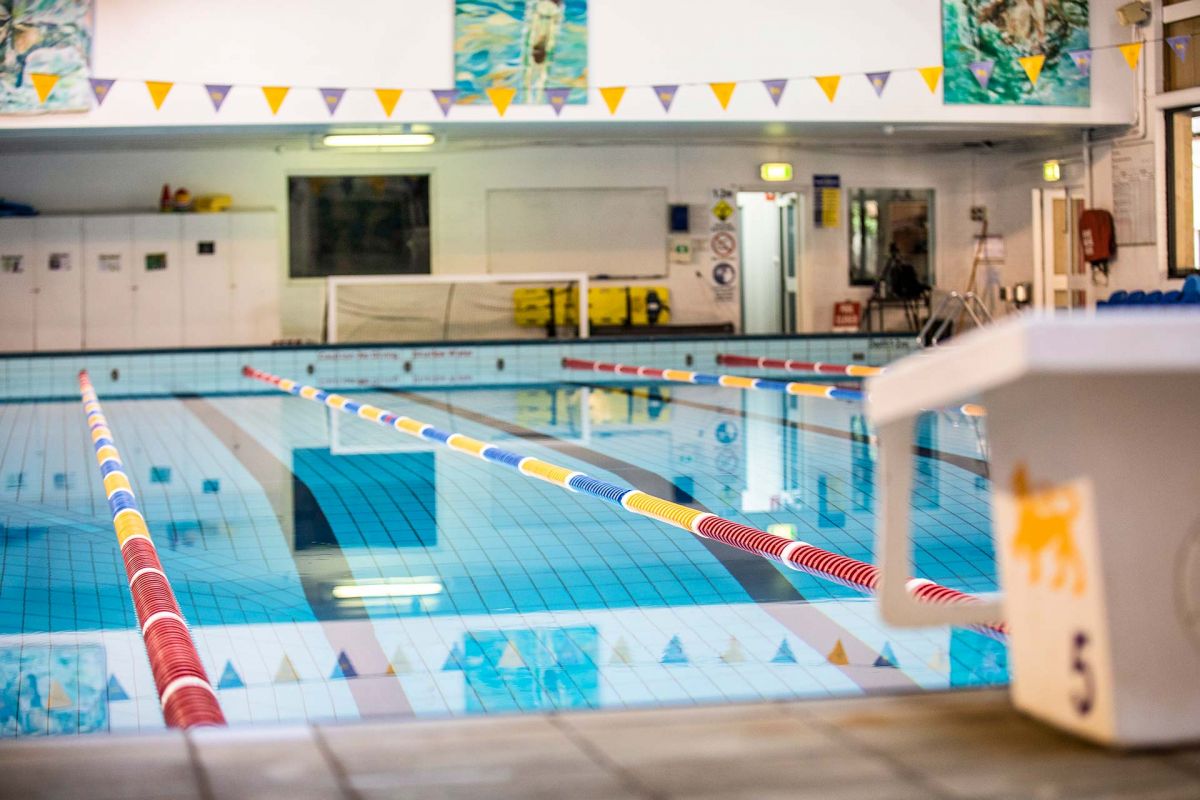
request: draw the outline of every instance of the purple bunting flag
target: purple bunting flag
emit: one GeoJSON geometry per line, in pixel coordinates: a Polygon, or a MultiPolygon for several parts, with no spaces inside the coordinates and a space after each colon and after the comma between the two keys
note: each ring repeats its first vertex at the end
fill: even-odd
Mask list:
{"type": "Polygon", "coordinates": [[[1089,77],[1092,58],[1092,50],[1086,49],[1087,50],[1070,51],[1068,54],[1081,74],[1089,77]]]}
{"type": "Polygon", "coordinates": [[[560,115],[572,89],[563,87],[557,87],[555,88],[547,88],[545,91],[547,100],[553,109],[556,116],[560,115]]]}
{"type": "Polygon", "coordinates": [[[678,85],[656,85],[652,87],[665,112],[669,112],[675,96],[679,87],[678,85]]]}
{"type": "Polygon", "coordinates": [[[227,85],[205,84],[205,89],[214,107],[214,110],[219,112],[231,88],[231,85],[227,85]]]}
{"type": "Polygon", "coordinates": [[[331,116],[335,113],[341,101],[346,90],[345,88],[319,88],[322,99],[326,105],[331,116]]]}
{"type": "Polygon", "coordinates": [[[986,91],[994,69],[995,62],[990,60],[973,62],[969,64],[969,69],[981,87],[986,91]]]}
{"type": "Polygon", "coordinates": [[[882,95],[890,76],[890,72],[875,72],[866,74],[867,78],[878,97],[882,95]]]}
{"type": "Polygon", "coordinates": [[[102,105],[115,81],[114,79],[102,79],[90,78],[89,82],[98,106],[102,105]]]}
{"type": "Polygon", "coordinates": [[[763,80],[762,82],[774,104],[778,106],[788,82],[786,79],[763,80]]]}
{"type": "Polygon", "coordinates": [[[458,89],[450,89],[448,90],[433,90],[432,93],[444,116],[448,116],[449,113],[456,100],[459,93],[458,89]]]}
{"type": "Polygon", "coordinates": [[[1185,62],[1191,37],[1190,35],[1180,35],[1166,38],[1166,42],[1181,62],[1185,62]]]}

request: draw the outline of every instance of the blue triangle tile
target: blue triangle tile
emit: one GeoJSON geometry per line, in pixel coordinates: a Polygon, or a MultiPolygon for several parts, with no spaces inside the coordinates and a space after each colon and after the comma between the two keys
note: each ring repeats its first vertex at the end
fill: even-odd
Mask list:
{"type": "Polygon", "coordinates": [[[894,668],[898,668],[898,663],[890,642],[885,642],[880,654],[874,662],[873,666],[877,667],[894,668]]]}
{"type": "Polygon", "coordinates": [[[663,653],[660,663],[665,664],[688,664],[689,660],[683,648],[678,635],[672,637],[663,653]]]}
{"type": "Polygon", "coordinates": [[[129,696],[115,675],[111,675],[107,687],[108,698],[110,702],[128,700],[129,696]]]}
{"type": "Polygon", "coordinates": [[[218,683],[218,688],[223,689],[244,688],[245,684],[233,666],[231,662],[227,660],[224,668],[218,683]]]}
{"type": "Polygon", "coordinates": [[[460,671],[463,669],[462,662],[463,653],[457,642],[453,647],[442,667],[442,671],[460,671]]]}
{"type": "Polygon", "coordinates": [[[341,650],[334,668],[330,675],[330,679],[352,678],[357,677],[357,672],[348,658],[345,652],[341,650]]]}
{"type": "Polygon", "coordinates": [[[797,663],[797,659],[786,639],[783,639],[774,657],[771,659],[771,663],[797,663]]]}

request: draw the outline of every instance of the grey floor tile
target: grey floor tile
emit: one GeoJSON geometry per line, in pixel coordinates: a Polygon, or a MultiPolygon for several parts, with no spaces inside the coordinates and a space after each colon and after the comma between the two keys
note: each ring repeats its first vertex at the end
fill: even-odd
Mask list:
{"type": "Polygon", "coordinates": [[[294,800],[298,797],[336,798],[341,796],[333,766],[319,748],[311,729],[306,727],[253,728],[201,729],[188,733],[195,748],[195,757],[215,798],[222,800],[233,798],[253,798],[257,800],[294,800]]]}
{"type": "Polygon", "coordinates": [[[0,746],[0,798],[19,798],[23,800],[38,800],[42,798],[86,798],[90,800],[148,800],[152,798],[168,798],[182,800],[201,797],[197,777],[182,734],[172,732],[146,736],[116,736],[6,743],[0,746]]]}
{"type": "Polygon", "coordinates": [[[456,798],[549,798],[570,797],[574,800],[638,797],[617,775],[599,764],[546,717],[538,716],[384,725],[364,724],[320,727],[319,732],[346,773],[349,785],[360,797],[452,800],[456,798]]]}

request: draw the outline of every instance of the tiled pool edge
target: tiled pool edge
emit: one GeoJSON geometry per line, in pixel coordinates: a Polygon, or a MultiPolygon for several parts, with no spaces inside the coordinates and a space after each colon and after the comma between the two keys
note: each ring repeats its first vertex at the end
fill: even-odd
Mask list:
{"type": "MultiPolygon", "coordinates": [[[[917,345],[911,336],[817,335],[780,337],[622,340],[520,343],[516,342],[287,347],[205,350],[140,351],[0,356],[0,401],[75,397],[77,374],[86,368],[101,396],[113,397],[270,391],[242,378],[241,367],[248,362],[275,373],[291,375],[334,389],[384,385],[399,388],[535,384],[578,378],[560,367],[564,357],[625,361],[659,367],[713,367],[718,352],[844,363],[885,364],[913,350],[917,345]]],[[[588,380],[613,381],[620,377],[596,374],[588,380]]]]}

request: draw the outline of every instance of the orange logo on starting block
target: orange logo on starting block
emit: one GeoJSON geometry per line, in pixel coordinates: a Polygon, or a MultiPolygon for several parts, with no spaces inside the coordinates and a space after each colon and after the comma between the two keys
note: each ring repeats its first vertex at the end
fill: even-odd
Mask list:
{"type": "Polygon", "coordinates": [[[1041,578],[1043,554],[1048,551],[1053,561],[1054,571],[1050,586],[1056,590],[1065,587],[1069,574],[1072,578],[1071,593],[1081,595],[1086,585],[1082,558],[1076,542],[1074,528],[1082,506],[1079,490],[1072,486],[1034,489],[1030,486],[1024,465],[1019,465],[1014,473],[1012,485],[1018,512],[1017,530],[1013,542],[1014,557],[1028,559],[1030,584],[1038,584],[1041,578]]]}

